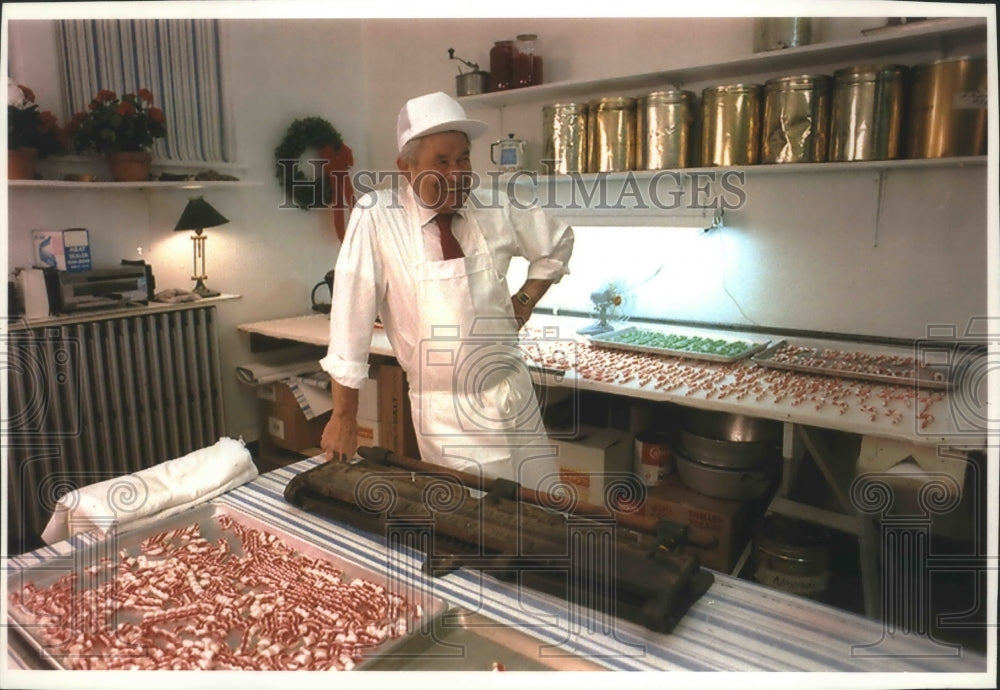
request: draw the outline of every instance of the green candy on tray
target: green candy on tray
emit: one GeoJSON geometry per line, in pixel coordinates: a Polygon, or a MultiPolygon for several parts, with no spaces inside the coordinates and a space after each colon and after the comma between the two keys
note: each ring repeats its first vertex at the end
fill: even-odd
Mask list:
{"type": "Polygon", "coordinates": [[[745,341],[707,338],[708,337],[664,333],[645,329],[631,328],[620,332],[602,336],[603,340],[634,346],[692,353],[717,355],[727,357],[737,356],[751,349],[753,345],[745,341]]]}

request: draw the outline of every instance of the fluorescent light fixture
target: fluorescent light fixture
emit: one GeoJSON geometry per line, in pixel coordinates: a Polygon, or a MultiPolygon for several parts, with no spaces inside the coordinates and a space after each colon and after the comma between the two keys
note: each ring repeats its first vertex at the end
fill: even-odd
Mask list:
{"type": "Polygon", "coordinates": [[[723,223],[723,210],[714,208],[703,209],[682,209],[672,210],[650,209],[552,209],[551,214],[574,226],[603,227],[651,227],[674,228],[696,228],[702,230],[708,230],[721,227],[723,223]]]}

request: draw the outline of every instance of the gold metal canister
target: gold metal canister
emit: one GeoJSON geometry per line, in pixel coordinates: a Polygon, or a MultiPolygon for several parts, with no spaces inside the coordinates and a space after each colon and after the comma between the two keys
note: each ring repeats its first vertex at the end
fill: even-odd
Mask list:
{"type": "Polygon", "coordinates": [[[760,136],[763,87],[759,84],[733,84],[705,88],[702,93],[702,147],[701,164],[705,166],[722,166],[756,164],[760,159],[760,136]]]}
{"type": "Polygon", "coordinates": [[[887,65],[860,65],[837,70],[834,74],[831,114],[829,160],[836,161],[892,160],[901,157],[903,146],[903,123],[907,67],[888,63],[887,65]]]}
{"type": "Polygon", "coordinates": [[[908,153],[911,158],[933,158],[957,156],[985,155],[987,143],[987,69],[985,57],[957,57],[915,66],[911,71],[912,80],[908,146],[908,153]]]}
{"type": "Polygon", "coordinates": [[[587,172],[605,172],[635,170],[636,108],[636,99],[627,97],[607,97],[588,102],[588,147],[590,154],[587,172]]]}
{"type": "Polygon", "coordinates": [[[795,75],[768,80],[764,85],[764,125],[761,147],[761,159],[763,163],[825,162],[827,160],[831,77],[824,75],[795,75]]]}
{"type": "Polygon", "coordinates": [[[670,89],[651,93],[638,98],[636,109],[636,170],[652,170],[682,168],[694,165],[696,106],[694,93],[677,89],[670,89]]]}
{"type": "Polygon", "coordinates": [[[547,166],[547,174],[587,173],[588,144],[587,131],[587,103],[557,103],[543,106],[543,165],[547,166]]]}

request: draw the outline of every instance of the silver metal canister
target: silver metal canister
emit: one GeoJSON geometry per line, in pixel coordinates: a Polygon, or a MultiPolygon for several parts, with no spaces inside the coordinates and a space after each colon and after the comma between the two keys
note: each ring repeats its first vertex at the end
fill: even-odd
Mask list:
{"type": "Polygon", "coordinates": [[[705,88],[702,93],[702,129],[701,166],[723,166],[757,164],[760,159],[760,146],[763,87],[759,84],[733,84],[705,88]]]}
{"type": "Polygon", "coordinates": [[[695,123],[696,119],[696,97],[693,92],[676,89],[669,89],[648,94],[638,99],[636,109],[636,170],[654,170],[690,167],[695,164],[693,158],[695,152],[693,143],[696,139],[695,123]]]}
{"type": "Polygon", "coordinates": [[[903,152],[903,123],[907,68],[901,64],[851,66],[834,72],[830,130],[829,161],[843,161],[890,160],[899,158],[903,152]]]}
{"type": "Polygon", "coordinates": [[[957,57],[915,66],[912,70],[908,147],[910,158],[933,158],[957,156],[985,155],[987,143],[987,69],[985,57],[957,57]]]}
{"type": "Polygon", "coordinates": [[[635,170],[636,112],[636,99],[627,97],[607,97],[588,102],[588,147],[590,154],[587,172],[609,172],[635,170]]]}
{"type": "Polygon", "coordinates": [[[812,19],[807,17],[767,17],[755,19],[753,25],[754,34],[753,39],[753,53],[808,45],[811,41],[812,19]]]}
{"type": "Polygon", "coordinates": [[[769,80],[764,85],[764,127],[762,137],[761,159],[763,163],[823,162],[827,160],[831,77],[824,75],[794,75],[769,80]]]}
{"type": "Polygon", "coordinates": [[[588,144],[587,131],[587,103],[558,103],[543,106],[543,155],[542,162],[548,174],[587,173],[588,144]]]}

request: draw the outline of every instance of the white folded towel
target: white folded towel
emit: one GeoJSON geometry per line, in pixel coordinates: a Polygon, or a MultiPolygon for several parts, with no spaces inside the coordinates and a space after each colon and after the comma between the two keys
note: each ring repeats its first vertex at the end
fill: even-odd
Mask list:
{"type": "Polygon", "coordinates": [[[258,472],[249,452],[242,441],[224,437],[215,444],[129,475],[124,475],[68,492],[59,499],[54,512],[41,537],[49,545],[78,534],[95,530],[105,533],[115,524],[119,531],[131,530],[164,518],[211,499],[256,477],[258,472]]]}

